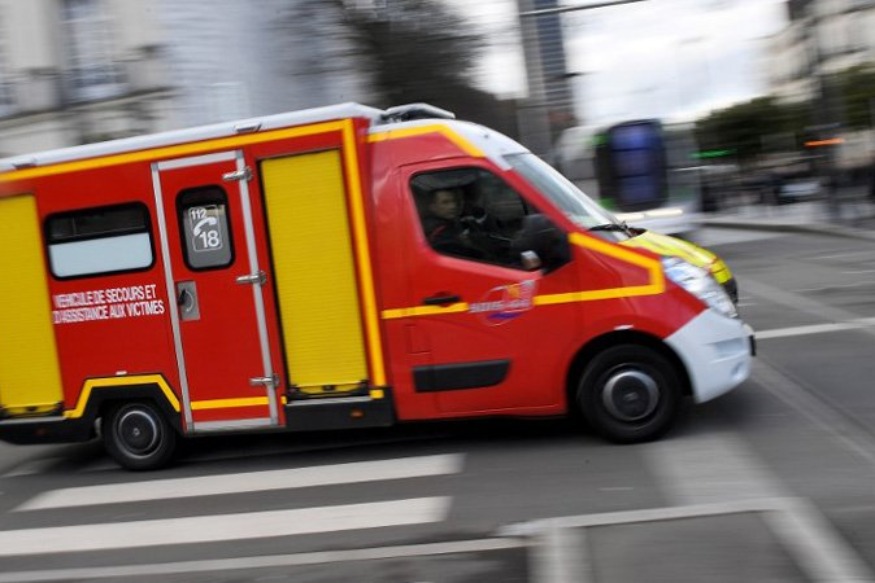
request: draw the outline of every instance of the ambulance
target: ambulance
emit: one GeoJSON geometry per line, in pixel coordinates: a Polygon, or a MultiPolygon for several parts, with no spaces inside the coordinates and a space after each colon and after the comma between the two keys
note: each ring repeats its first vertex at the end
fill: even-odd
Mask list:
{"type": "Polygon", "coordinates": [[[99,438],[119,465],[137,471],[166,466],[181,439],[224,433],[323,430],[375,427],[414,421],[499,416],[536,417],[571,414],[608,441],[638,442],[657,438],[672,426],[683,399],[706,402],[728,392],[749,377],[753,336],[708,265],[635,244],[640,234],[615,220],[546,163],[509,138],[423,103],[380,110],[355,103],[332,106],[0,159],[0,439],[17,444],[80,442],[99,438]],[[459,245],[443,248],[426,227],[439,189],[454,214],[446,223],[459,245]]]}

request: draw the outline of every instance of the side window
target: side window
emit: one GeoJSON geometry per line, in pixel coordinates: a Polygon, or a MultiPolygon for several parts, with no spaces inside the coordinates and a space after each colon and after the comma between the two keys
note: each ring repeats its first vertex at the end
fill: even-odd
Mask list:
{"type": "Polygon", "coordinates": [[[525,216],[538,212],[514,190],[496,175],[480,168],[463,168],[422,173],[412,177],[411,190],[416,203],[425,237],[431,246],[439,253],[512,267],[520,267],[519,253],[514,250],[514,240],[521,228],[525,216]]]}
{"type": "Polygon", "coordinates": [[[46,235],[51,272],[56,278],[63,279],[148,269],[155,263],[148,209],[145,205],[138,203],[87,209],[51,215],[46,219],[46,235]]]}
{"type": "Polygon", "coordinates": [[[177,208],[180,221],[180,231],[185,244],[185,259],[189,268],[196,271],[222,268],[230,265],[234,259],[233,247],[228,223],[227,206],[227,195],[219,185],[182,190],[177,197],[177,208]]]}

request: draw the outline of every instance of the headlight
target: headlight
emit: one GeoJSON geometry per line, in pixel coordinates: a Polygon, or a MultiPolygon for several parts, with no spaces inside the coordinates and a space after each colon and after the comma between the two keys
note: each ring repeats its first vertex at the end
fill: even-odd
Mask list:
{"type": "Polygon", "coordinates": [[[675,257],[664,257],[662,261],[664,273],[669,279],[702,301],[709,307],[721,314],[734,318],[738,316],[734,305],[726,292],[707,271],[675,257]]]}

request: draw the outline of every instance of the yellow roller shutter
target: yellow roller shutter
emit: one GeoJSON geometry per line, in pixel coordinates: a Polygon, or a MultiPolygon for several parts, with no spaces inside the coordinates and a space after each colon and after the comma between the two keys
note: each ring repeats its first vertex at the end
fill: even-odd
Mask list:
{"type": "Polygon", "coordinates": [[[315,394],[343,393],[353,389],[368,376],[361,312],[340,151],[331,150],[268,160],[261,164],[277,290],[290,381],[304,392],[315,394]]]}
{"type": "Polygon", "coordinates": [[[21,195],[0,199],[0,406],[10,415],[38,414],[53,410],[62,400],[62,392],[55,340],[52,326],[50,299],[45,275],[36,205],[32,195],[21,195]]]}

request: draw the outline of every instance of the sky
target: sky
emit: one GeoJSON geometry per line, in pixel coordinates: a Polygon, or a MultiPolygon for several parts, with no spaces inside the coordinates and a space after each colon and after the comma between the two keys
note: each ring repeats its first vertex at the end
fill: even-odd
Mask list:
{"type": "MultiPolygon", "coordinates": [[[[784,0],[645,0],[639,3],[570,12],[562,14],[569,71],[578,74],[573,79],[578,117],[587,124],[601,124],[634,117],[695,118],[715,109],[755,97],[767,91],[766,72],[767,38],[785,26],[784,0]]],[[[505,97],[526,95],[525,72],[516,14],[516,0],[446,0],[488,36],[489,44],[477,76],[477,83],[484,89],[505,97]]],[[[594,0],[559,0],[562,6],[586,5],[594,0]]]]}

